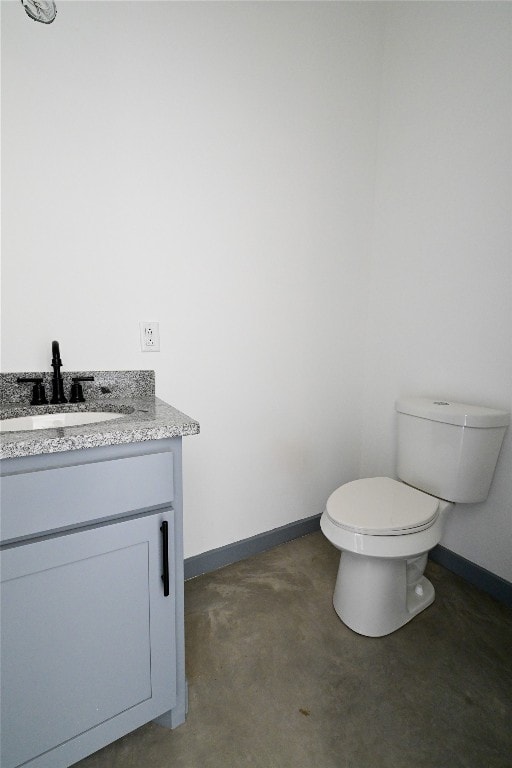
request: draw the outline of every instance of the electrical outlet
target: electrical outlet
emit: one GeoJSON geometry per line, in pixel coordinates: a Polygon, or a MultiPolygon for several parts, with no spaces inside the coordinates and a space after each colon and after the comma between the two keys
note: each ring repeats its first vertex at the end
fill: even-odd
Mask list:
{"type": "Polygon", "coordinates": [[[144,352],[156,352],[160,351],[159,323],[156,321],[140,321],[140,336],[141,350],[144,352]]]}

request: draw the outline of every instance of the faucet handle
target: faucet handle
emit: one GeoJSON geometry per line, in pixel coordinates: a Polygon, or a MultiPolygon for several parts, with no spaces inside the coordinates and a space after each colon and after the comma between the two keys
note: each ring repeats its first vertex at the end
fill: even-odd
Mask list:
{"type": "Polygon", "coordinates": [[[47,404],[48,402],[45,391],[42,377],[29,378],[21,377],[17,377],[17,383],[33,383],[32,396],[31,405],[40,405],[47,404]]]}
{"type": "Polygon", "coordinates": [[[82,385],[79,383],[85,381],[94,381],[94,376],[85,376],[83,377],[72,377],[72,384],[70,392],[70,396],[69,403],[85,402],[82,385]]]}

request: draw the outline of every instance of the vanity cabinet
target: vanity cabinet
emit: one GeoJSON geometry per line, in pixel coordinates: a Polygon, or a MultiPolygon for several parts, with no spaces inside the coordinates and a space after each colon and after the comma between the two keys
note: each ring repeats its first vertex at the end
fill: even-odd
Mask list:
{"type": "Polygon", "coordinates": [[[171,439],[2,461],[1,632],[2,739],[1,768],[64,768],[152,719],[172,728],[185,719],[186,693],[184,666],[182,515],[181,503],[181,439],[171,439]]]}

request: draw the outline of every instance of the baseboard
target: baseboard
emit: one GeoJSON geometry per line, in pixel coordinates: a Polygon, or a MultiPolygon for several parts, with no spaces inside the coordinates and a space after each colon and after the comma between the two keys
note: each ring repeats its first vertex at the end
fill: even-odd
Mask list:
{"type": "MultiPolygon", "coordinates": [[[[228,565],[268,550],[278,545],[320,530],[320,515],[315,515],[254,536],[186,559],[184,564],[185,580],[190,579],[200,575],[214,571],[228,565]]],[[[430,559],[463,578],[468,582],[486,592],[499,601],[512,608],[512,584],[500,577],[444,547],[438,545],[429,554],[430,559]]]]}
{"type": "Polygon", "coordinates": [[[315,515],[245,539],[186,559],[184,565],[185,580],[213,571],[251,556],[273,548],[278,545],[309,534],[320,529],[320,515],[315,515]]]}
{"type": "Polygon", "coordinates": [[[429,554],[429,558],[433,561],[443,566],[448,570],[460,576],[468,582],[486,592],[499,601],[512,608],[512,584],[504,579],[442,546],[438,545],[429,554]]]}

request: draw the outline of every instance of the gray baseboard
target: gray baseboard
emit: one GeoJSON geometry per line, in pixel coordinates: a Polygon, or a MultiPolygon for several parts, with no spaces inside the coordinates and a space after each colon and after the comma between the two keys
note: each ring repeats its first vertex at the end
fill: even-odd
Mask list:
{"type": "MultiPolygon", "coordinates": [[[[320,530],[320,515],[315,515],[254,536],[186,559],[184,564],[185,580],[210,572],[273,548],[278,545],[320,530]]],[[[499,601],[512,608],[512,584],[498,576],[438,544],[429,554],[430,559],[463,578],[468,582],[486,592],[499,601]]]]}
{"type": "Polygon", "coordinates": [[[512,583],[511,583],[480,566],[472,562],[444,547],[437,545],[429,554],[429,558],[454,573],[460,576],[468,582],[486,592],[499,601],[512,608],[512,583]]]}
{"type": "Polygon", "coordinates": [[[320,529],[320,515],[318,514],[251,537],[186,559],[184,565],[185,579],[193,578],[199,575],[213,571],[251,556],[273,548],[278,545],[306,535],[320,529]]]}

